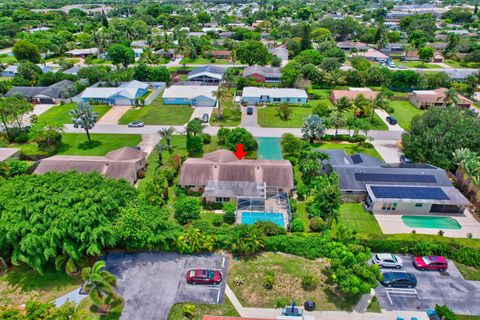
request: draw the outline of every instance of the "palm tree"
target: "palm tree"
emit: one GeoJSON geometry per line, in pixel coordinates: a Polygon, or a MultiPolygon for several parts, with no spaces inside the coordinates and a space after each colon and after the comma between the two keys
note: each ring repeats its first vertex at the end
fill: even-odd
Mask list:
{"type": "Polygon", "coordinates": [[[325,73],[323,80],[324,82],[328,84],[333,88],[337,86],[337,85],[341,85],[345,83],[346,78],[344,72],[339,70],[333,70],[333,71],[325,73]]]}
{"type": "Polygon", "coordinates": [[[335,111],[342,114],[347,111],[352,107],[352,103],[351,100],[345,97],[343,97],[339,99],[335,105],[335,111]]]}
{"type": "Polygon", "coordinates": [[[439,97],[438,100],[442,100],[445,107],[446,106],[456,106],[459,102],[460,101],[459,98],[457,91],[452,87],[444,92],[444,96],[443,97],[439,97]]]}
{"type": "Polygon", "coordinates": [[[93,303],[98,306],[99,306],[107,301],[118,298],[117,294],[114,289],[116,285],[116,280],[115,276],[106,270],[102,270],[105,266],[105,261],[98,261],[91,267],[87,267],[82,269],[82,278],[86,283],[84,287],[93,303]]]}
{"type": "Polygon", "coordinates": [[[354,118],[358,116],[362,116],[364,113],[368,105],[368,101],[362,93],[355,98],[353,102],[354,118]]]}
{"type": "Polygon", "coordinates": [[[313,143],[315,139],[321,139],[325,133],[326,131],[326,127],[325,122],[322,118],[317,115],[310,115],[305,119],[304,124],[301,130],[302,134],[305,139],[309,139],[310,143],[313,143]]]}
{"type": "Polygon", "coordinates": [[[91,139],[89,130],[93,128],[97,121],[98,113],[93,111],[92,107],[86,103],[82,101],[82,102],[78,103],[76,108],[70,111],[70,113],[73,117],[72,119],[74,128],[81,128],[85,130],[88,138],[88,143],[91,143],[91,139]]]}
{"type": "Polygon", "coordinates": [[[212,96],[213,96],[216,98],[217,102],[217,109],[218,119],[221,120],[221,101],[231,96],[230,92],[228,89],[228,88],[221,86],[223,87],[219,87],[217,90],[212,92],[212,96]]]}
{"type": "Polygon", "coordinates": [[[162,166],[163,164],[163,152],[166,148],[164,144],[159,143],[155,146],[155,150],[157,154],[158,158],[159,166],[162,166]]]}
{"type": "Polygon", "coordinates": [[[370,122],[372,123],[374,122],[374,118],[375,110],[378,108],[384,110],[388,108],[390,106],[389,105],[388,101],[383,93],[379,93],[374,99],[370,100],[370,104],[371,114],[370,122]]]}
{"type": "Polygon", "coordinates": [[[189,57],[191,53],[191,49],[187,46],[186,46],[182,48],[181,47],[181,52],[183,56],[182,63],[183,69],[187,68],[186,67],[187,62],[186,59],[189,58],[189,57]]]}
{"type": "Polygon", "coordinates": [[[235,63],[237,58],[236,54],[236,50],[234,48],[231,52],[231,57],[233,68],[235,68],[235,63]]]}
{"type": "Polygon", "coordinates": [[[163,128],[156,132],[160,135],[160,136],[166,140],[168,150],[169,149],[171,149],[171,138],[174,133],[177,130],[173,127],[168,127],[170,128],[163,128]]]}
{"type": "Polygon", "coordinates": [[[194,135],[201,134],[203,130],[204,127],[201,122],[200,119],[196,118],[187,123],[186,130],[187,135],[194,135]]]}
{"type": "Polygon", "coordinates": [[[338,129],[345,124],[345,120],[342,113],[337,111],[334,111],[331,116],[330,118],[330,122],[335,128],[335,138],[338,134],[338,129]]]}

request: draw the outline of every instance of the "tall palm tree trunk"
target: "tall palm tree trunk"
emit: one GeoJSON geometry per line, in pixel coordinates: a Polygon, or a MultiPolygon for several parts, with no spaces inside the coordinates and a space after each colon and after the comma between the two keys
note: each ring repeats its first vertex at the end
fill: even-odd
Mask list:
{"type": "Polygon", "coordinates": [[[85,129],[87,136],[89,145],[91,142],[91,138],[90,134],[89,129],[85,129]]]}

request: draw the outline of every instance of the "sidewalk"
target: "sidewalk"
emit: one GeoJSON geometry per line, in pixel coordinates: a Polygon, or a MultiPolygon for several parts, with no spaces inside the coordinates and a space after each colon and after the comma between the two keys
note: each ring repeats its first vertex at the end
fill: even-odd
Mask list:
{"type": "Polygon", "coordinates": [[[73,302],[77,305],[84,299],[89,296],[85,294],[80,295],[79,290],[80,292],[80,287],[58,298],[54,301],[56,307],[61,307],[64,303],[69,302],[73,302]]]}

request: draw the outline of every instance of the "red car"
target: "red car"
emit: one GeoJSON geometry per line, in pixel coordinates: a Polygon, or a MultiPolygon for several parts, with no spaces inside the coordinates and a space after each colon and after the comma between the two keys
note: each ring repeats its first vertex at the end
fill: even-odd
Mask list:
{"type": "Polygon", "coordinates": [[[222,275],[220,271],[207,269],[194,269],[187,272],[186,280],[188,284],[213,284],[218,285],[221,283],[222,279],[222,275]]]}
{"type": "Polygon", "coordinates": [[[418,269],[423,271],[427,270],[446,271],[448,268],[448,263],[446,259],[444,257],[440,256],[425,256],[421,257],[415,257],[413,261],[413,263],[414,267],[418,269]]]}

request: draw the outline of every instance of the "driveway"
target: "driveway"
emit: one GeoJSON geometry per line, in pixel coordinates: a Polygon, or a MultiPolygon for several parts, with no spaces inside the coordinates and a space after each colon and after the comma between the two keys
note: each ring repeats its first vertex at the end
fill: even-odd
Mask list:
{"type": "Polygon", "coordinates": [[[109,124],[114,125],[118,124],[119,121],[122,116],[129,110],[130,110],[131,106],[112,106],[97,122],[97,124],[109,124]]]}
{"type": "Polygon", "coordinates": [[[253,106],[248,106],[252,108],[253,112],[253,114],[249,115],[247,113],[247,107],[242,106],[241,109],[242,114],[241,117],[241,122],[240,126],[243,127],[259,127],[258,122],[258,116],[257,107],[253,106]]]}
{"type": "Polygon", "coordinates": [[[373,139],[372,143],[378,152],[386,163],[399,163],[401,159],[399,159],[402,154],[400,147],[400,140],[381,140],[373,139]]]}
{"type": "Polygon", "coordinates": [[[387,116],[389,116],[389,114],[385,111],[381,109],[375,109],[375,112],[386,125],[387,125],[388,129],[388,130],[403,131],[404,131],[398,124],[392,125],[386,121],[387,116]]]}
{"type": "Polygon", "coordinates": [[[196,255],[183,255],[175,253],[151,252],[141,252],[139,253],[109,253],[105,258],[107,269],[117,276],[118,292],[125,298],[125,305],[121,319],[126,320],[162,320],[167,319],[168,313],[173,304],[180,302],[188,302],[210,304],[219,304],[223,303],[226,281],[228,259],[224,256],[216,254],[196,255]],[[194,268],[208,268],[221,270],[224,280],[220,286],[199,286],[187,285],[185,279],[187,271],[194,268]]]}
{"type": "MultiPolygon", "coordinates": [[[[207,113],[210,119],[211,116],[214,108],[212,107],[193,107],[194,110],[191,116],[190,121],[196,118],[202,119],[203,114],[207,113]]],[[[208,124],[207,122],[206,124],[208,124]]]]}
{"type": "MultiPolygon", "coordinates": [[[[404,264],[401,270],[406,272],[413,273],[417,278],[417,286],[418,298],[415,296],[391,294],[392,305],[388,299],[385,288],[381,284],[375,289],[377,298],[382,308],[388,310],[425,310],[434,308],[435,304],[443,305],[445,304],[456,313],[467,315],[480,315],[480,304],[477,303],[480,299],[480,281],[468,281],[464,279],[452,261],[449,261],[449,266],[448,271],[442,273],[434,271],[418,271],[412,266],[412,256],[401,255],[404,264]]],[[[382,269],[383,272],[392,271],[389,269],[382,269]]]]}

